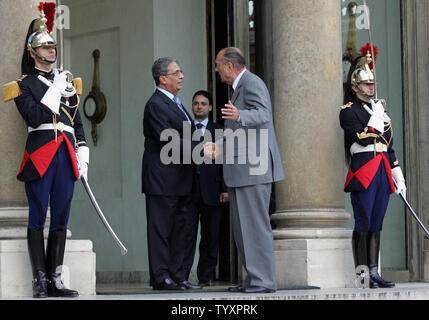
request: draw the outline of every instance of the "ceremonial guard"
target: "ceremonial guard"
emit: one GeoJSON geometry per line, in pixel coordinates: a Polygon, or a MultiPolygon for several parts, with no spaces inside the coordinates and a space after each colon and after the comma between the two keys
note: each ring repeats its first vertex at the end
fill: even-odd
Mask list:
{"type": "Polygon", "coordinates": [[[350,165],[344,188],[345,192],[351,192],[351,203],[353,208],[355,224],[352,239],[352,244],[355,266],[367,266],[369,270],[369,282],[370,288],[385,288],[394,287],[394,283],[382,279],[378,272],[380,243],[380,235],[391,192],[401,193],[405,196],[406,190],[404,177],[393,148],[393,137],[392,122],[385,110],[386,104],[384,100],[375,99],[375,83],[372,68],[371,48],[367,45],[361,49],[362,56],[357,59],[350,69],[345,95],[345,104],[340,113],[340,123],[345,135],[345,148],[347,161],[350,165]]]}
{"type": "Polygon", "coordinates": [[[79,99],[82,88],[80,79],[72,80],[72,73],[53,68],[57,55],[56,42],[50,33],[52,30],[56,4],[40,3],[41,18],[33,20],[27,34],[21,68],[23,74],[19,80],[11,82],[4,87],[4,100],[8,101],[13,99],[28,128],[28,135],[23,160],[17,178],[24,182],[29,208],[27,240],[33,275],[33,298],[56,297],[77,297],[79,292],[65,288],[61,280],[61,270],[64,255],[68,220],[75,181],[82,176],[86,177],[89,159],[89,149],[86,145],[83,127],[78,109],[79,99]],[[43,231],[48,207],[49,202],[51,220],[46,252],[45,252],[43,231]]]}

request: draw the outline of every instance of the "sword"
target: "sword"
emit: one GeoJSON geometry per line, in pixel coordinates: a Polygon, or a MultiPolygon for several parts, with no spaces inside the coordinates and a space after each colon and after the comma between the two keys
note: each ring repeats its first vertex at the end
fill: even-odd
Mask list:
{"type": "MultiPolygon", "coordinates": [[[[402,193],[399,193],[400,196],[411,213],[412,215],[420,226],[424,231],[426,235],[427,238],[429,238],[429,232],[417,215],[411,206],[402,193]]],[[[395,186],[396,188],[397,186],[395,180],[393,179],[395,186]]]]}
{"type": "MultiPolygon", "coordinates": [[[[62,25],[59,29],[60,47],[59,67],[59,71],[63,71],[64,67],[64,40],[63,31],[63,27],[62,25]]],[[[61,5],[61,0],[57,0],[57,3],[58,9],[61,5]]]]}
{"type": "Polygon", "coordinates": [[[97,202],[87,181],[84,177],[81,177],[81,180],[88,195],[98,215],[102,222],[121,250],[121,255],[126,255],[128,250],[126,248],[122,243],[113,230],[105,217],[102,212],[97,202]]]}
{"type": "MultiPolygon", "coordinates": [[[[374,53],[373,37],[372,36],[371,25],[369,13],[369,8],[367,5],[367,1],[363,0],[364,6],[364,10],[367,18],[368,24],[368,32],[370,41],[371,53],[372,57],[374,78],[375,88],[375,98],[377,101],[378,97],[377,81],[376,74],[376,65],[374,53]]],[[[419,218],[415,212],[402,193],[399,193],[400,196],[411,213],[420,226],[424,231],[427,237],[429,237],[429,232],[419,218]]],[[[397,187],[396,183],[393,178],[393,180],[395,185],[395,187],[397,187]]]]}
{"type": "MultiPolygon", "coordinates": [[[[113,230],[105,217],[102,212],[96,200],[88,183],[84,177],[81,177],[81,180],[88,195],[98,215],[102,222],[117,244],[121,250],[121,254],[126,255],[128,250],[126,248],[119,239],[113,230]]],[[[66,70],[64,71],[64,42],[63,29],[62,26],[59,30],[60,46],[59,67],[60,72],[66,72],[68,73],[67,82],[72,86],[73,77],[70,71],[66,70]]],[[[59,8],[61,5],[61,1],[57,0],[58,6],[59,8]]]]}
{"type": "Polygon", "coordinates": [[[377,78],[376,73],[376,63],[374,53],[373,37],[372,36],[371,25],[369,13],[369,8],[367,5],[367,1],[365,0],[363,0],[364,6],[364,10],[367,17],[368,25],[368,30],[370,43],[373,67],[374,80],[375,86],[375,99],[378,99],[377,78]]]}

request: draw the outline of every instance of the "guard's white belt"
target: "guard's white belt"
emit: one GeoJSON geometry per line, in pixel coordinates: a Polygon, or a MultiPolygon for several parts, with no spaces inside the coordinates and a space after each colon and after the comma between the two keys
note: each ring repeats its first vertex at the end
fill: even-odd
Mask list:
{"type": "Polygon", "coordinates": [[[54,130],[55,128],[60,131],[65,131],[70,133],[74,135],[74,128],[71,127],[62,123],[63,122],[58,122],[54,128],[54,123],[50,123],[42,124],[36,128],[28,127],[28,131],[29,133],[34,131],[45,130],[54,130]]]}
{"type": "Polygon", "coordinates": [[[371,144],[367,146],[361,146],[360,144],[356,143],[354,143],[351,147],[350,149],[351,155],[358,153],[367,152],[374,152],[374,151],[379,153],[383,152],[387,152],[387,145],[382,143],[371,144]]]}

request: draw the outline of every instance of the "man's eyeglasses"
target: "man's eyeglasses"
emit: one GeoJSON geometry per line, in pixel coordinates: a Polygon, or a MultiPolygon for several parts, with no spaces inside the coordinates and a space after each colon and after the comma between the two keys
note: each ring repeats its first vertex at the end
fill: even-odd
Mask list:
{"type": "Polygon", "coordinates": [[[183,71],[182,70],[178,70],[173,73],[167,74],[166,75],[166,76],[173,75],[177,77],[179,77],[180,74],[184,75],[183,71]]]}

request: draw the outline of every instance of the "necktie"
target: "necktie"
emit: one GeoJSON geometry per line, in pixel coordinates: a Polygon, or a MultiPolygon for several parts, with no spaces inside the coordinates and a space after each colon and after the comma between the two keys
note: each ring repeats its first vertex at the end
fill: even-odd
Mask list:
{"type": "Polygon", "coordinates": [[[201,134],[200,141],[201,143],[204,139],[204,131],[202,130],[204,126],[202,123],[198,123],[195,125],[197,130],[201,130],[201,134]]]}
{"type": "MultiPolygon", "coordinates": [[[[204,135],[202,133],[203,124],[202,123],[198,123],[195,125],[197,130],[201,130],[200,142],[202,142],[204,139],[204,135]]],[[[197,175],[200,175],[201,169],[200,171],[200,166],[202,165],[196,165],[196,171],[197,175]]],[[[199,155],[204,156],[204,153],[202,149],[199,155]]]]}
{"type": "Polygon", "coordinates": [[[177,105],[179,108],[183,113],[187,119],[189,122],[190,120],[187,115],[184,109],[183,108],[183,107],[180,100],[176,95],[173,99],[173,100],[177,105]]]}

